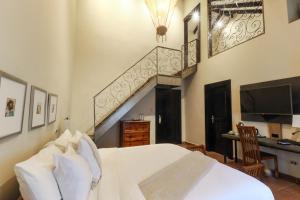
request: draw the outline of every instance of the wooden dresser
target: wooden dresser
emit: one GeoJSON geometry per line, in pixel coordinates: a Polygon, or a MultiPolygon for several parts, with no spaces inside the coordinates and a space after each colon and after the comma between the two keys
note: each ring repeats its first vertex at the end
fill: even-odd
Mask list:
{"type": "Polygon", "coordinates": [[[122,147],[137,146],[142,145],[146,145],[150,144],[150,121],[121,121],[121,136],[120,140],[121,144],[122,147]]]}

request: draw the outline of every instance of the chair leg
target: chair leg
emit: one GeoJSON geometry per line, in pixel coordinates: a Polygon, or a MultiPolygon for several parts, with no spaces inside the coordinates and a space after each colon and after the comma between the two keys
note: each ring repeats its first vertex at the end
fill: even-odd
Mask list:
{"type": "Polygon", "coordinates": [[[278,178],[279,178],[279,174],[278,163],[277,156],[275,156],[274,159],[274,166],[275,170],[274,168],[275,172],[275,177],[278,178]]]}
{"type": "Polygon", "coordinates": [[[254,177],[260,180],[262,179],[262,177],[264,170],[264,165],[261,163],[257,164],[255,164],[246,166],[242,166],[242,171],[243,171],[249,175],[254,177]]]}

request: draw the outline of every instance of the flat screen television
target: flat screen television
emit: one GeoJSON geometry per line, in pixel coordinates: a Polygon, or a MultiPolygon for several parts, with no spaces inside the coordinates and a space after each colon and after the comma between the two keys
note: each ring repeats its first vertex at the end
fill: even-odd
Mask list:
{"type": "Polygon", "coordinates": [[[278,86],[266,87],[260,88],[240,90],[241,112],[245,114],[250,114],[273,115],[293,115],[292,93],[292,89],[290,85],[282,85],[278,86]]]}

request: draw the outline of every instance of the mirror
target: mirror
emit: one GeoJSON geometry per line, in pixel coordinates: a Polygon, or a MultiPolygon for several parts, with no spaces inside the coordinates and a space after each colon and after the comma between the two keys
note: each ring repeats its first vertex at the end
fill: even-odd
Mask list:
{"type": "Polygon", "coordinates": [[[264,17],[263,0],[208,0],[208,5],[209,33],[208,37],[209,47],[209,57],[216,55],[227,50],[252,39],[261,35],[265,33],[264,17]]]}
{"type": "Polygon", "coordinates": [[[190,67],[195,65],[200,62],[200,35],[201,31],[200,8],[200,4],[198,4],[184,19],[184,43],[183,47],[184,55],[184,67],[190,67]]]}
{"type": "Polygon", "coordinates": [[[200,4],[198,4],[184,19],[184,42],[185,44],[192,41],[196,39],[200,40],[200,4]]]}

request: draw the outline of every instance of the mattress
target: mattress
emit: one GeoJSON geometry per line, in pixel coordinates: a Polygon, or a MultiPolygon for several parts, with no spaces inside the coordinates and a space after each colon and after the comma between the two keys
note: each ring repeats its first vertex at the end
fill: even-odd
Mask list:
{"type": "MultiPolygon", "coordinates": [[[[116,148],[98,149],[102,160],[103,175],[99,186],[92,191],[89,200],[101,200],[105,199],[114,200],[141,200],[145,199],[138,185],[139,183],[190,152],[190,151],[175,145],[169,144],[159,144],[134,147],[120,148],[116,148]]],[[[198,199],[205,200],[254,200],[274,200],[273,194],[269,188],[260,181],[241,172],[220,163],[216,163],[211,169],[206,176],[202,177],[190,191],[185,199],[190,200],[198,199]]]]}

